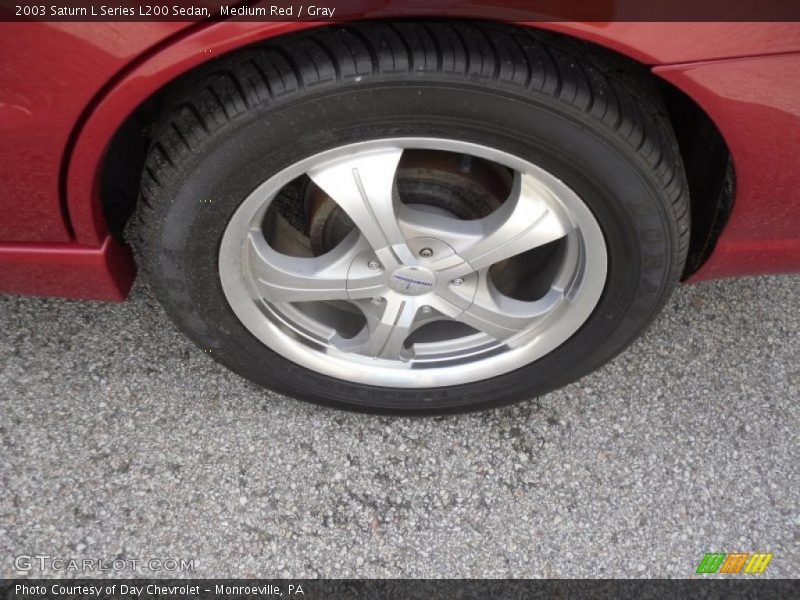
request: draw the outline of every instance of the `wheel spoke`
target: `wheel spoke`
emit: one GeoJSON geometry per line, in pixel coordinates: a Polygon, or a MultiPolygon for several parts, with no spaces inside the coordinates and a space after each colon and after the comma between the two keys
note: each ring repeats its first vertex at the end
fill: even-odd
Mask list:
{"type": "Polygon", "coordinates": [[[562,215],[552,191],[529,175],[517,173],[510,196],[501,207],[483,219],[466,221],[443,215],[405,209],[401,215],[406,236],[427,236],[447,241],[467,263],[449,273],[454,277],[468,272],[481,270],[501,261],[531,249],[562,238],[570,232],[573,226],[566,217],[562,215]]]}
{"type": "Polygon", "coordinates": [[[517,174],[511,195],[501,207],[485,219],[484,228],[487,233],[480,241],[471,247],[462,256],[474,269],[479,270],[526,251],[564,237],[571,227],[556,211],[554,207],[555,201],[548,198],[553,193],[535,179],[525,174],[517,174]]]}
{"type": "Polygon", "coordinates": [[[501,294],[490,282],[487,271],[480,273],[480,280],[471,303],[467,309],[452,317],[501,341],[509,339],[524,329],[528,329],[536,321],[542,319],[558,306],[563,298],[563,291],[553,288],[539,300],[531,302],[517,300],[501,294]]]}
{"type": "Polygon", "coordinates": [[[383,264],[387,266],[413,263],[413,259],[406,245],[405,239],[397,221],[396,207],[400,203],[396,196],[395,175],[402,152],[401,148],[391,148],[367,153],[360,153],[354,158],[341,159],[308,172],[309,177],[341,207],[365,237],[383,264]]]}
{"type": "Polygon", "coordinates": [[[407,358],[404,354],[404,342],[417,326],[416,319],[419,306],[414,299],[395,294],[389,294],[383,304],[383,312],[373,311],[366,311],[367,319],[367,325],[362,335],[358,336],[350,349],[361,354],[378,358],[398,360],[407,358]]]}
{"type": "Polygon", "coordinates": [[[310,258],[288,256],[277,252],[269,246],[260,231],[251,231],[249,238],[249,260],[258,286],[264,297],[274,302],[298,302],[361,298],[377,294],[384,287],[383,274],[361,268],[350,273],[351,265],[358,254],[365,252],[369,247],[357,231],[352,232],[335,248],[322,256],[310,258]]]}

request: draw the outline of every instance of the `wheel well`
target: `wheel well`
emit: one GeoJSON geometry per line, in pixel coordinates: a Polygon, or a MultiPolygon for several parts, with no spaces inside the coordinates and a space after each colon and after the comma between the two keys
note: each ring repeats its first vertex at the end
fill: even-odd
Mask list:
{"type": "MultiPolygon", "coordinates": [[[[699,269],[711,253],[732,209],[735,180],[731,155],[717,127],[700,106],[682,91],[649,73],[659,90],[677,138],[688,181],[690,195],[691,227],[689,251],[683,275],[684,280],[699,269]]],[[[103,213],[111,234],[120,241],[125,241],[125,230],[136,205],[143,168],[154,130],[173,96],[186,82],[212,69],[222,57],[194,69],[159,89],[137,108],[123,123],[112,138],[103,161],[100,190],[103,213]]],[[[643,66],[630,58],[589,42],[576,40],[565,34],[541,32],[549,38],[566,38],[571,42],[591,47],[597,52],[629,64],[637,71],[645,73],[643,66]]],[[[278,38],[272,38],[262,43],[273,42],[278,38]]]]}
{"type": "Polygon", "coordinates": [[[686,278],[698,270],[710,255],[732,209],[734,197],[735,178],[732,158],[725,142],[716,126],[700,106],[682,91],[663,80],[659,80],[659,87],[675,132],[688,181],[690,201],[691,223],[690,246],[682,278],[686,278]]]}

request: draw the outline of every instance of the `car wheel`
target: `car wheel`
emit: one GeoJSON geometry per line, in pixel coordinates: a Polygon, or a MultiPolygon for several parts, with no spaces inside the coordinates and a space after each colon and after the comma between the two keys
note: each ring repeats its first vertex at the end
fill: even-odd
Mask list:
{"type": "Polygon", "coordinates": [[[223,364],[255,382],[297,398],[341,408],[407,414],[429,414],[485,408],[535,396],[577,379],[623,350],[655,316],[680,276],[688,245],[688,192],[673,133],[648,75],[582,44],[505,25],[410,23],[353,24],[301,33],[222,58],[178,86],[152,143],[144,171],[135,244],[140,261],[159,300],[182,330],[223,364]]]}

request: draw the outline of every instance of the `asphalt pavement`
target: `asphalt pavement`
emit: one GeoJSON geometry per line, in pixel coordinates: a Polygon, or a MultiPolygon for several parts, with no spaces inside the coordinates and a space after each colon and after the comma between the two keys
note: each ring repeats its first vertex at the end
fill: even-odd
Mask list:
{"type": "Polygon", "coordinates": [[[178,333],[146,288],[138,284],[129,302],[116,304],[0,296],[0,577],[86,575],[52,559],[90,559],[103,576],[307,577],[692,577],[705,552],[772,552],[773,558],[762,577],[800,577],[800,277],[761,277],[680,287],[656,322],[639,341],[603,369],[557,392],[494,412],[430,419],[387,418],[337,412],[298,402],[261,389],[222,368],[178,333]],[[150,563],[171,558],[184,561],[184,572],[172,563],[150,563]]]}

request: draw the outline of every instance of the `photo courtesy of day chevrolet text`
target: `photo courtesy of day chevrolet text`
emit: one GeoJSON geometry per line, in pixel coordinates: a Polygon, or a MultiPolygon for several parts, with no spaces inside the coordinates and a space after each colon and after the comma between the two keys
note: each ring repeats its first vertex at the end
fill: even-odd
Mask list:
{"type": "Polygon", "coordinates": [[[205,593],[216,598],[243,597],[303,598],[306,594],[302,582],[289,583],[282,581],[278,583],[257,583],[237,585],[222,583],[205,582],[201,585],[189,583],[112,583],[84,584],[60,582],[56,583],[36,584],[16,583],[11,590],[16,596],[23,597],[73,598],[78,597],[99,598],[120,597],[145,598],[162,597],[197,597],[205,593]]]}

